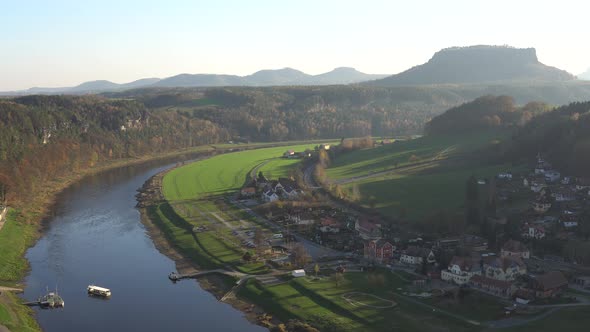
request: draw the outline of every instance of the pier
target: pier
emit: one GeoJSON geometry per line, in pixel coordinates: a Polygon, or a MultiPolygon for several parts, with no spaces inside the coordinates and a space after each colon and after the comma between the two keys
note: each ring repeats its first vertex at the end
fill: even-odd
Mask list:
{"type": "Polygon", "coordinates": [[[174,272],[170,273],[168,277],[171,281],[176,281],[184,279],[195,279],[206,275],[213,274],[222,274],[234,277],[241,278],[247,276],[246,274],[239,272],[235,271],[231,271],[223,269],[216,269],[212,270],[202,271],[197,272],[182,274],[174,272]]]}

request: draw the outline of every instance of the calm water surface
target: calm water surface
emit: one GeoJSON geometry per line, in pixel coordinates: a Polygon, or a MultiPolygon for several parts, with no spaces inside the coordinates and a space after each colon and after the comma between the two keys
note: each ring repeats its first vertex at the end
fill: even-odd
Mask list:
{"type": "Polygon", "coordinates": [[[65,301],[65,308],[50,310],[36,309],[39,322],[44,331],[54,332],[73,331],[267,331],[248,322],[239,311],[226,304],[218,302],[211,294],[201,289],[194,280],[186,280],[173,285],[167,278],[168,273],[175,270],[175,263],[157,251],[140,221],[138,210],[134,209],[136,191],[150,176],[168,167],[156,164],[126,167],[87,178],[62,193],[53,209],[45,235],[26,253],[32,267],[26,282],[27,286],[23,297],[33,301],[47,289],[57,288],[65,301]],[[110,288],[113,293],[112,298],[107,300],[87,296],[86,289],[90,283],[110,288]]]}

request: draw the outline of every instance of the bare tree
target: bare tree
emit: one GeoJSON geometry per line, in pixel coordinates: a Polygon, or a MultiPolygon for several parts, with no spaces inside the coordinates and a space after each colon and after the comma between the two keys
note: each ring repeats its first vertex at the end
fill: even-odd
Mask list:
{"type": "Polygon", "coordinates": [[[297,244],[294,248],[292,253],[292,257],[293,263],[296,267],[303,267],[308,263],[310,262],[311,258],[304,246],[301,244],[297,244]]]}
{"type": "Polygon", "coordinates": [[[335,287],[339,287],[342,282],[344,281],[344,277],[342,273],[336,273],[331,276],[331,281],[337,286],[335,287]]]}

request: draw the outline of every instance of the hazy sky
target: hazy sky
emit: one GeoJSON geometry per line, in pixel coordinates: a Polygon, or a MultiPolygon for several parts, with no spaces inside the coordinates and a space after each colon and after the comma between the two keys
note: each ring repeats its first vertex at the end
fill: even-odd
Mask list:
{"type": "Polygon", "coordinates": [[[120,83],[147,77],[164,77],[182,73],[220,73],[246,75],[258,70],[292,67],[314,75],[341,66],[350,66],[367,73],[396,73],[425,62],[439,49],[451,46],[464,46],[478,44],[510,45],[518,47],[535,47],[541,62],[578,74],[590,67],[590,6],[588,1],[502,0],[487,1],[469,0],[374,0],[337,1],[319,0],[224,1],[128,0],[51,0],[0,0],[0,91],[22,89],[37,86],[51,87],[76,85],[84,81],[105,79],[120,83]]]}

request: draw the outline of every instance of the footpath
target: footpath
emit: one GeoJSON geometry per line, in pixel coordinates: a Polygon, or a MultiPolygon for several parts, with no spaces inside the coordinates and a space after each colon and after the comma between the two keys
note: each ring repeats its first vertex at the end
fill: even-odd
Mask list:
{"type": "Polygon", "coordinates": [[[8,207],[4,206],[0,206],[0,230],[2,230],[3,226],[4,226],[7,212],[8,211],[8,207]]]}

